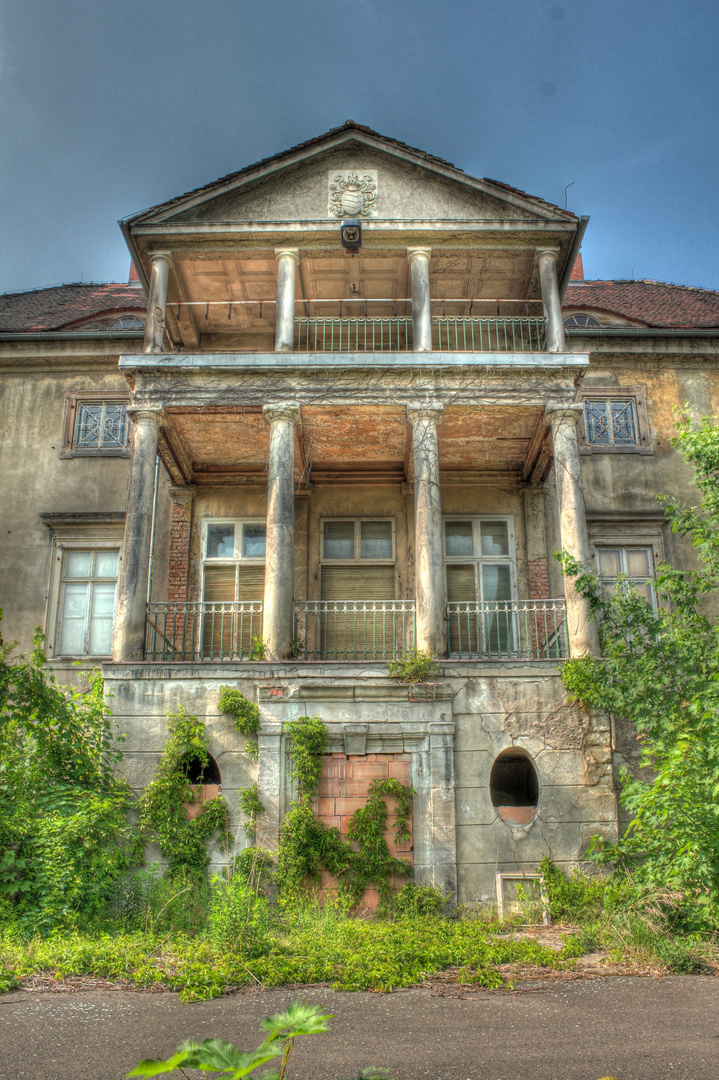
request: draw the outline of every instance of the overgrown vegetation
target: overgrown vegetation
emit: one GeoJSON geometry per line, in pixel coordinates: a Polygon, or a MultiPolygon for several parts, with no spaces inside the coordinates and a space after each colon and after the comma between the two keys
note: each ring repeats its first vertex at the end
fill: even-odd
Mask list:
{"type": "MultiPolygon", "coordinates": [[[[656,610],[624,579],[609,598],[603,595],[596,577],[582,573],[576,583],[586,597],[592,614],[599,619],[603,659],[574,659],[563,665],[562,678],[569,692],[586,706],[603,710],[634,723],[641,748],[641,765],[651,769],[652,779],[641,779],[624,771],[621,777],[621,800],[632,821],[616,844],[596,838],[588,855],[602,866],[619,869],[633,885],[636,898],[659,891],[673,893],[674,922],[690,929],[715,930],[719,916],[719,642],[716,605],[719,582],[719,429],[706,418],[696,429],[685,418],[674,441],[690,465],[701,498],[699,506],[685,506],[661,496],[673,531],[689,539],[699,560],[695,569],[683,572],[665,563],[656,568],[656,610]]],[[[562,560],[565,573],[576,574],[580,568],[565,555],[562,560]]]]}
{"type": "Polygon", "coordinates": [[[390,676],[408,683],[422,682],[433,677],[438,672],[438,665],[435,659],[429,654],[414,647],[397,659],[388,662],[390,676]]]}
{"type": "Polygon", "coordinates": [[[128,786],[115,776],[115,766],[120,756],[103,696],[100,678],[93,678],[87,691],[68,694],[58,688],[47,670],[38,631],[30,657],[13,656],[13,646],[0,642],[0,904],[25,930],[46,933],[62,928],[70,929],[100,915],[135,856],[134,835],[126,817],[131,798],[128,786]]]}
{"type": "Polygon", "coordinates": [[[157,842],[167,862],[170,877],[180,874],[190,878],[204,878],[209,864],[207,844],[219,836],[228,850],[231,840],[228,830],[228,808],[223,796],[218,796],[208,801],[197,816],[187,819],[184,804],[191,804],[201,797],[188,777],[187,767],[191,761],[207,766],[209,759],[205,726],[181,706],[176,714],[168,717],[168,740],[154,777],[139,799],[139,835],[145,842],[157,842]]]}
{"type": "MultiPolygon", "coordinates": [[[[327,728],[318,717],[314,716],[287,723],[285,729],[290,735],[292,762],[291,778],[297,789],[297,799],[282,821],[276,878],[281,902],[289,906],[303,903],[308,883],[317,883],[324,868],[336,879],[340,897],[351,904],[358,905],[369,887],[377,888],[383,909],[391,908],[393,901],[392,879],[398,877],[409,878],[412,873],[412,864],[391,854],[384,837],[387,824],[387,797],[395,800],[395,842],[397,847],[410,838],[409,823],[414,790],[395,779],[374,780],[369,786],[367,803],[352,815],[345,842],[337,828],[329,827],[313,816],[312,801],[317,791],[322,769],[322,755],[326,747],[327,728]]],[[[435,910],[442,900],[442,894],[433,889],[435,910]]]]}

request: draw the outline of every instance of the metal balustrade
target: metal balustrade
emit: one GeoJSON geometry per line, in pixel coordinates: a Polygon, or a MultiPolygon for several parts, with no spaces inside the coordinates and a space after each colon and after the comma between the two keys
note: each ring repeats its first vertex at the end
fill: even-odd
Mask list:
{"type": "Polygon", "coordinates": [[[433,332],[433,344],[438,351],[493,352],[542,352],[546,346],[545,321],[543,317],[490,317],[478,316],[470,317],[436,316],[432,318],[433,332]]]}
{"type": "Polygon", "coordinates": [[[403,351],[412,349],[412,321],[411,317],[348,317],[342,318],[320,317],[295,318],[296,342],[295,351],[322,352],[360,352],[403,351]]]}
{"type": "Polygon", "coordinates": [[[262,601],[207,602],[196,601],[192,602],[153,602],[147,605],[145,648],[145,659],[149,661],[177,662],[222,661],[237,661],[260,658],[254,654],[255,639],[261,643],[262,627],[262,601]]]}
{"type": "Polygon", "coordinates": [[[398,657],[413,647],[415,638],[414,625],[415,601],[403,600],[376,600],[372,601],[335,600],[331,601],[304,601],[295,603],[295,653],[300,660],[335,660],[339,661],[388,660],[398,657]]]}
{"type": "MultiPolygon", "coordinates": [[[[354,352],[413,351],[412,317],[318,317],[295,318],[295,350],[299,352],[354,352]]],[[[433,347],[436,351],[485,352],[540,352],[546,348],[545,321],[543,317],[477,316],[470,317],[432,316],[433,347]]]]}
{"type": "Polygon", "coordinates": [[[447,603],[447,638],[450,657],[462,659],[526,659],[531,660],[568,658],[566,630],[566,603],[564,599],[546,600],[494,601],[455,601],[447,603]]]}

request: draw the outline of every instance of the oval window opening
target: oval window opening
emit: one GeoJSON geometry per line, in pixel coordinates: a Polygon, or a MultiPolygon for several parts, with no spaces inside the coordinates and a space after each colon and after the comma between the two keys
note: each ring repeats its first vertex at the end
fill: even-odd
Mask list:
{"type": "Polygon", "coordinates": [[[185,763],[184,768],[185,774],[192,785],[214,785],[219,786],[221,783],[221,777],[219,768],[214,758],[208,754],[208,759],[206,763],[196,756],[188,759],[185,763]]]}
{"type": "Polygon", "coordinates": [[[515,749],[509,749],[499,755],[493,766],[490,778],[490,795],[493,804],[502,819],[510,824],[521,825],[530,824],[536,815],[539,795],[539,786],[537,774],[529,755],[515,749]]]}

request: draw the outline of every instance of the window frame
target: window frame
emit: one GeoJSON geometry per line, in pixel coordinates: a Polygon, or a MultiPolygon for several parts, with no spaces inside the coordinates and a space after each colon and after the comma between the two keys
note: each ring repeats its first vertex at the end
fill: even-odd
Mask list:
{"type": "Polygon", "coordinates": [[[447,603],[447,566],[452,565],[465,565],[469,563],[475,564],[475,574],[476,602],[483,602],[481,573],[478,572],[481,562],[489,565],[506,564],[510,565],[510,604],[518,600],[518,574],[516,554],[516,540],[514,522],[514,515],[492,514],[443,514],[442,519],[442,538],[445,596],[445,603],[447,603]],[[479,536],[481,549],[481,522],[501,521],[507,524],[508,546],[509,550],[507,556],[491,556],[477,555],[447,556],[446,551],[446,525],[452,521],[471,521],[473,526],[473,546],[476,550],[475,538],[479,536]]]}
{"type": "Polygon", "coordinates": [[[612,578],[600,575],[599,555],[600,551],[619,551],[622,568],[619,573],[625,575],[624,584],[635,584],[639,582],[646,582],[650,584],[651,604],[654,611],[658,610],[658,603],[655,584],[657,559],[654,544],[640,538],[610,541],[604,540],[593,545],[593,556],[596,576],[601,586],[618,581],[619,574],[612,578]],[[635,576],[629,577],[626,570],[626,549],[644,550],[650,553],[651,569],[650,575],[645,578],[635,576]]]}
{"type": "Polygon", "coordinates": [[[325,566],[375,565],[388,566],[396,566],[397,560],[396,529],[396,519],[388,515],[367,515],[359,517],[337,517],[321,516],[319,523],[319,544],[320,548],[319,567],[325,566]],[[388,559],[381,559],[361,558],[361,526],[362,522],[389,522],[391,526],[392,557],[388,559]],[[336,523],[347,522],[354,522],[354,546],[355,554],[354,558],[341,558],[333,559],[324,557],[324,528],[326,522],[336,523]]]}
{"type": "MultiPolygon", "coordinates": [[[[110,659],[113,651],[106,653],[68,653],[60,652],[60,645],[62,630],[62,609],[61,605],[65,581],[64,572],[65,557],[68,552],[89,550],[93,552],[114,550],[118,552],[118,577],[114,579],[105,578],[104,581],[114,580],[116,588],[122,556],[122,538],[100,538],[89,535],[85,537],[54,540],[51,581],[48,597],[48,616],[46,620],[46,649],[48,658],[63,661],[110,659]]],[[[89,581],[94,579],[84,578],[77,581],[89,581]]],[[[114,628],[114,608],[113,610],[113,630],[114,628]]],[[[115,606],[117,598],[115,591],[115,606]]]]}
{"type": "Polygon", "coordinates": [[[642,386],[598,386],[593,388],[586,388],[579,392],[579,400],[582,406],[582,412],[578,427],[579,449],[581,454],[653,454],[653,446],[651,441],[646,400],[646,389],[642,386]],[[586,426],[586,402],[593,400],[610,401],[613,400],[631,400],[633,404],[637,435],[637,442],[629,444],[597,443],[588,441],[586,426]]]}
{"type": "Polygon", "coordinates": [[[83,405],[122,405],[126,409],[129,402],[126,393],[112,391],[108,392],[79,390],[68,392],[66,396],[64,425],[63,430],[63,442],[60,458],[89,457],[107,457],[126,458],[130,456],[130,436],[129,417],[126,418],[126,442],[122,448],[100,447],[75,447],[75,436],[79,407],[83,405]]]}
{"type": "MultiPolygon", "coordinates": [[[[205,566],[233,566],[237,568],[240,564],[259,566],[266,566],[266,552],[264,557],[248,556],[243,556],[241,550],[243,526],[248,524],[253,525],[262,524],[266,526],[266,518],[257,517],[230,518],[226,517],[212,517],[202,519],[201,568],[201,593],[202,603],[205,602],[206,583],[205,566]],[[207,557],[207,540],[209,527],[215,525],[235,525],[235,554],[230,556],[207,557]],[[240,541],[239,555],[237,546],[238,526],[240,541]]],[[[238,602],[239,576],[235,569],[234,602],[238,602]]]]}

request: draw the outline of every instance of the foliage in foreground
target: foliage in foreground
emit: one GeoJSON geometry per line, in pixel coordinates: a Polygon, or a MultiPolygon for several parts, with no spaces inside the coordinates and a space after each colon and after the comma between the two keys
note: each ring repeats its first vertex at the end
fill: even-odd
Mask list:
{"type": "Polygon", "coordinates": [[[233,1044],[213,1039],[204,1040],[201,1044],[191,1041],[181,1044],[173,1056],[166,1060],[145,1060],[127,1074],[128,1077],[151,1077],[177,1070],[186,1077],[186,1069],[198,1069],[206,1073],[223,1073],[230,1080],[239,1080],[277,1058],[281,1058],[279,1070],[263,1074],[262,1080],[283,1080],[296,1037],[305,1035],[328,1033],[331,1015],[323,1014],[319,1008],[296,1000],[286,1011],[265,1019],[261,1026],[268,1034],[260,1046],[248,1053],[241,1053],[233,1044]]]}
{"type": "Polygon", "coordinates": [[[13,904],[14,916],[24,927],[43,932],[75,926],[80,912],[90,920],[103,910],[135,856],[134,836],[126,818],[131,796],[128,786],[114,775],[118,752],[99,677],[92,678],[88,690],[71,694],[59,689],[46,667],[41,635],[37,633],[30,657],[13,655],[13,645],[0,644],[0,906],[13,904]]]}
{"type": "MultiPolygon", "coordinates": [[[[661,496],[673,531],[689,539],[697,552],[698,567],[683,572],[665,563],[658,567],[656,577],[657,607],[655,611],[627,581],[621,581],[611,597],[605,597],[595,576],[580,573],[576,584],[588,601],[592,615],[599,619],[603,659],[572,659],[563,666],[564,686],[586,706],[603,710],[634,723],[642,748],[641,765],[651,767],[653,779],[645,780],[623,773],[621,801],[632,817],[628,830],[615,844],[597,838],[589,855],[599,863],[622,868],[639,890],[668,890],[682,897],[684,917],[691,926],[716,927],[719,916],[719,629],[716,618],[707,613],[708,604],[715,603],[719,584],[719,427],[706,419],[695,429],[684,419],[674,441],[691,467],[701,498],[699,506],[682,506],[661,496]]],[[[563,559],[564,572],[574,576],[581,569],[566,554],[563,559]]]]}

